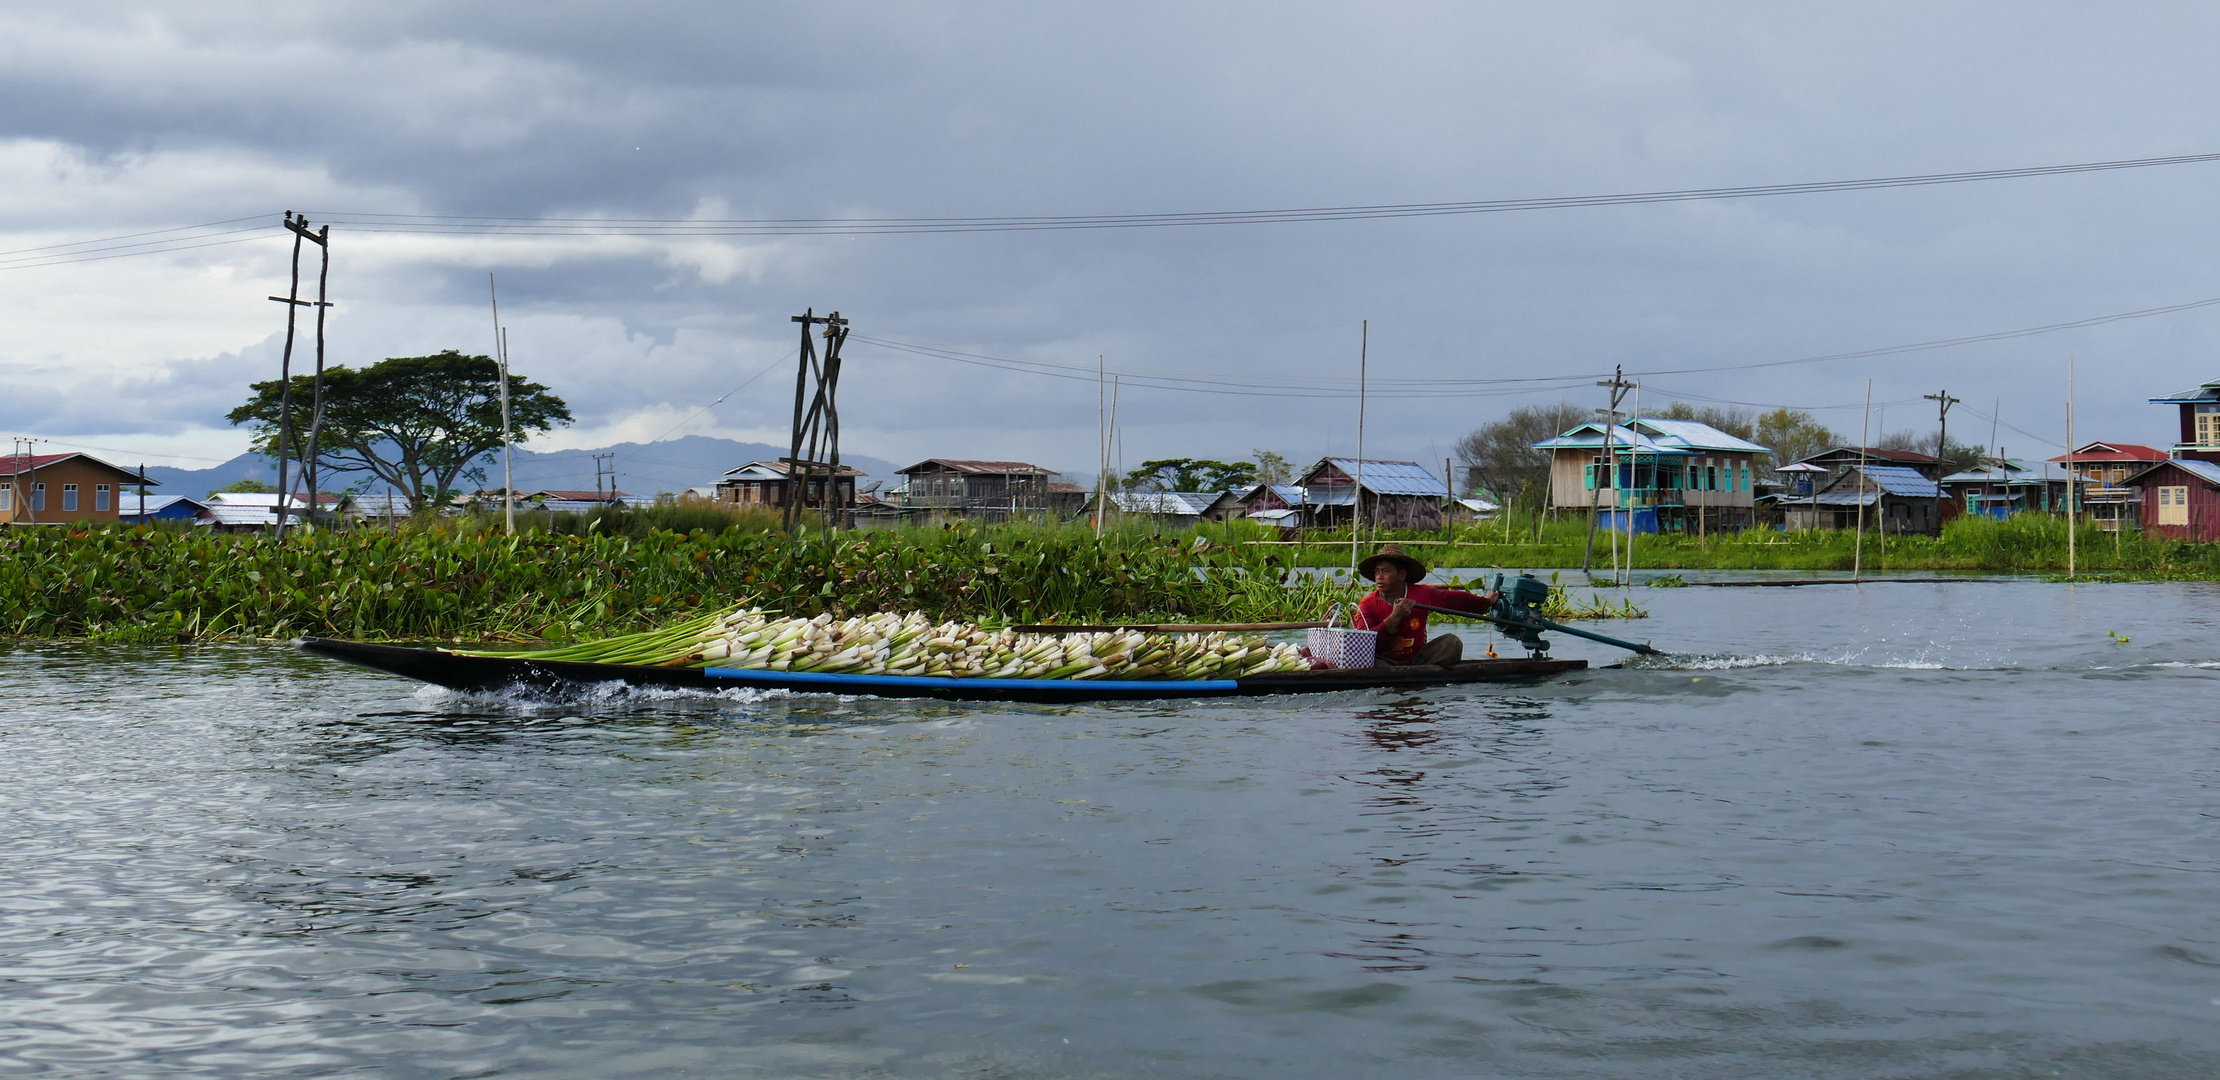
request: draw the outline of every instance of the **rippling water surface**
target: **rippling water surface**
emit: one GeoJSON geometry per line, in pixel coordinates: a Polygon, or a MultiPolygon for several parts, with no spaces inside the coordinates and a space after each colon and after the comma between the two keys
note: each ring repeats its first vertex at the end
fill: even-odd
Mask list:
{"type": "Polygon", "coordinates": [[[0,1072],[61,1076],[1391,1076],[2208,1077],[2220,1075],[2220,632],[2220,588],[1965,583],[1786,589],[1635,589],[1655,618],[1618,626],[1695,657],[1524,687],[1080,708],[898,703],[819,696],[612,694],[558,700],[455,695],[263,646],[145,650],[15,646],[0,666],[0,1072]]]}

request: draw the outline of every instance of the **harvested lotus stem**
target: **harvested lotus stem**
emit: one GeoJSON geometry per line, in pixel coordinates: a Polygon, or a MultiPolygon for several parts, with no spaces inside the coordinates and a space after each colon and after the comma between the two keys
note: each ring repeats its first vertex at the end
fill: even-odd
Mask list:
{"type": "Polygon", "coordinates": [[[806,619],[781,617],[754,607],[700,617],[667,629],[536,651],[481,651],[462,654],[573,662],[674,667],[714,667],[845,674],[884,674],[942,678],[1191,680],[1232,678],[1278,671],[1302,671],[1309,667],[1294,644],[1272,645],[1263,635],[1230,633],[1168,634],[1128,630],[1056,635],[987,630],[971,623],[929,621],[921,613],[887,613],[836,620],[828,614],[806,619]]]}

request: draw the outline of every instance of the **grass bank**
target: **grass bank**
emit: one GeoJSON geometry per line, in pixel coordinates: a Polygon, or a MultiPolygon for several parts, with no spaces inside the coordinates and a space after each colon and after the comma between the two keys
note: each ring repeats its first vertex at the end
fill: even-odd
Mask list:
{"type": "MultiPolygon", "coordinates": [[[[2005,521],[1963,517],[1949,524],[1940,537],[1888,535],[1869,530],[1864,539],[1863,570],[1870,574],[1917,572],[2063,574],[2067,566],[2067,525],[2061,518],[2028,514],[2005,521]]],[[[1632,565],[1639,569],[1688,569],[1850,571],[1856,556],[1856,536],[1847,532],[1754,530],[1701,537],[1686,535],[1641,535],[1634,538],[1632,565]]],[[[1568,520],[1536,522],[1527,518],[1513,521],[1508,531],[1501,522],[1462,527],[1443,533],[1384,534],[1385,539],[1441,541],[1410,549],[1435,566],[1579,567],[1586,540],[1585,523],[1568,520]]],[[[2133,530],[2117,535],[2083,521],[2076,536],[2078,574],[2121,580],[2220,580],[2220,546],[2146,537],[2133,530]]],[[[1306,566],[1347,566],[1347,532],[1331,546],[1284,547],[1293,561],[1306,566]]],[[[1595,565],[1611,566],[1609,536],[1597,534],[1595,565]]]]}

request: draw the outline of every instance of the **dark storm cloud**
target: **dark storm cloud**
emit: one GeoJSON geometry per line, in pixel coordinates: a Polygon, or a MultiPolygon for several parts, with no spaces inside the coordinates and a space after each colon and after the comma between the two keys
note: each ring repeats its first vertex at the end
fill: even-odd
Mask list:
{"type": "MultiPolygon", "coordinates": [[[[2076,4],[1884,5],[1822,11],[1766,5],[1007,5],[574,4],[502,9],[449,4],[265,5],[185,12],[100,4],[7,16],[4,135],[80,147],[97,161],[191,152],[307,168],[328,181],[239,192],[317,211],[783,217],[1171,211],[1582,193],[1823,179],[2206,151],[2220,139],[2196,106],[2216,89],[2200,51],[2216,16],[2194,5],[2095,13],[2076,4]]],[[[426,252],[348,277],[351,362],[469,342],[485,269],[498,269],[522,335],[588,425],[665,405],[686,413],[789,348],[787,313],[837,305],[872,330],[1008,354],[1163,370],[1352,374],[1359,320],[1371,319],[1375,375],[1478,377],[1747,363],[2037,324],[2220,294],[2197,238],[2211,225],[2212,166],[1963,187],[1522,215],[1193,230],[795,239],[692,255],[585,244],[551,256],[426,252]]],[[[1823,406],[1860,402],[1869,376],[1884,403],[1942,386],[2054,434],[2066,355],[2117,373],[2083,405],[2083,430],[2158,442],[2166,419],[2141,399],[2201,379],[2220,320],[2195,313],[2050,337],[1852,364],[1656,377],[1648,395],[1823,406]]],[[[996,372],[857,346],[848,422],[904,453],[1032,454],[1084,469],[1093,452],[1093,386],[996,372]]],[[[1133,391],[1123,414],[1142,454],[1350,450],[1350,403],[1133,391]]],[[[1422,456],[1522,397],[1385,397],[1379,447],[1422,456]]],[[[759,383],[714,416],[733,428],[780,423],[777,387],[759,383]]],[[[49,226],[32,207],[10,207],[14,229],[49,226]]],[[[1910,427],[1925,413],[1898,403],[1885,424],[1910,427]]],[[[177,405],[205,424],[213,405],[186,394],[177,405]]]]}

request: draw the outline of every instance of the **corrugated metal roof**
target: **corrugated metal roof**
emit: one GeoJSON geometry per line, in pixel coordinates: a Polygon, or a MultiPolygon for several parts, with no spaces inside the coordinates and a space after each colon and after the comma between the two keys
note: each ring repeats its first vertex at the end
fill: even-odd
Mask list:
{"type": "Polygon", "coordinates": [[[970,474],[1051,474],[1056,471],[1025,462],[1016,461],[963,459],[928,459],[897,471],[903,474],[909,474],[920,471],[932,466],[939,466],[955,472],[970,474]]]}
{"type": "Polygon", "coordinates": [[[2021,459],[2007,459],[2001,467],[1991,464],[1961,471],[1945,477],[1942,482],[1947,484],[1960,483],[2037,484],[2049,482],[2062,482],[2066,479],[2064,470],[2047,463],[2033,465],[2021,459]]]}
{"type": "MultiPolygon", "coordinates": [[[[133,482],[137,484],[136,473],[80,452],[65,452],[56,454],[30,455],[19,458],[12,455],[0,456],[0,476],[12,476],[17,474],[19,464],[24,472],[36,469],[42,469],[73,458],[81,458],[90,463],[134,478],[133,482]]],[[[150,486],[157,486],[160,481],[149,478],[144,482],[150,486]]]]}
{"type": "MultiPolygon", "coordinates": [[[[1873,484],[1889,494],[1910,498],[1940,498],[1942,493],[1934,481],[1928,479],[1910,467],[1882,465],[1867,465],[1862,470],[1873,484]]],[[[1846,485],[1854,491],[1858,486],[1855,478],[1837,482],[1837,488],[1846,485]]]]}
{"type": "MultiPolygon", "coordinates": [[[[1446,485],[1416,462],[1408,461],[1365,459],[1362,464],[1361,482],[1366,489],[1381,495],[1406,495],[1447,497],[1449,493],[1446,485]]],[[[1323,460],[1348,475],[1357,476],[1359,469],[1357,459],[1329,458],[1323,460]]]]}
{"type": "MultiPolygon", "coordinates": [[[[2115,443],[2090,443],[2074,451],[2071,456],[2074,463],[2089,462],[2093,463],[2114,462],[2164,462],[2171,456],[2165,451],[2141,444],[2115,443]]],[[[2067,459],[2067,454],[2047,459],[2052,462],[2064,463],[2067,459]]]]}
{"type": "Polygon", "coordinates": [[[1305,505],[1323,507],[1352,505],[1355,500],[1354,488],[1348,485],[1338,485],[1331,487],[1322,487],[1306,494],[1305,505]]]}
{"type": "Polygon", "coordinates": [[[146,496],[143,501],[134,493],[119,493],[116,497],[119,517],[154,516],[179,503],[188,504],[196,512],[207,508],[204,503],[181,495],[146,496]]]}
{"type": "Polygon", "coordinates": [[[1142,514],[1159,514],[1181,516],[1202,516],[1223,494],[1219,492],[1117,492],[1110,495],[1111,503],[1123,512],[1142,514]]]}
{"type": "MultiPolygon", "coordinates": [[[[1602,449],[1605,444],[1605,425],[1599,422],[1588,422],[1575,427],[1558,436],[1532,444],[1534,449],[1548,450],[1567,449],[1602,449]]],[[[1682,448],[1672,446],[1622,425],[1612,425],[1610,431],[1610,445],[1617,450],[1651,454],[1683,454],[1689,452],[1682,448]]]]}
{"type": "Polygon", "coordinates": [[[1630,420],[1630,424],[1641,430],[1645,429],[1666,446],[1691,450],[1730,451],[1758,453],[1770,453],[1769,448],[1744,440],[1706,424],[1691,420],[1636,417],[1630,420]]]}
{"type": "Polygon", "coordinates": [[[2192,404],[2212,401],[2220,397],[2220,382],[2210,382],[2196,388],[2165,397],[2148,399],[2150,404],[2192,404]]]}
{"type": "MultiPolygon", "coordinates": [[[[792,464],[777,460],[756,460],[732,469],[723,474],[726,479],[782,479],[791,472],[792,464]]],[[[839,473],[844,476],[861,476],[865,474],[860,470],[848,465],[841,465],[839,473]]]]}
{"type": "Polygon", "coordinates": [[[2156,464],[2129,477],[2125,482],[2131,484],[2139,483],[2144,477],[2155,471],[2169,467],[2177,467],[2206,482],[2220,487],[2220,464],[2192,459],[2173,459],[2162,463],[2156,464]]]}

